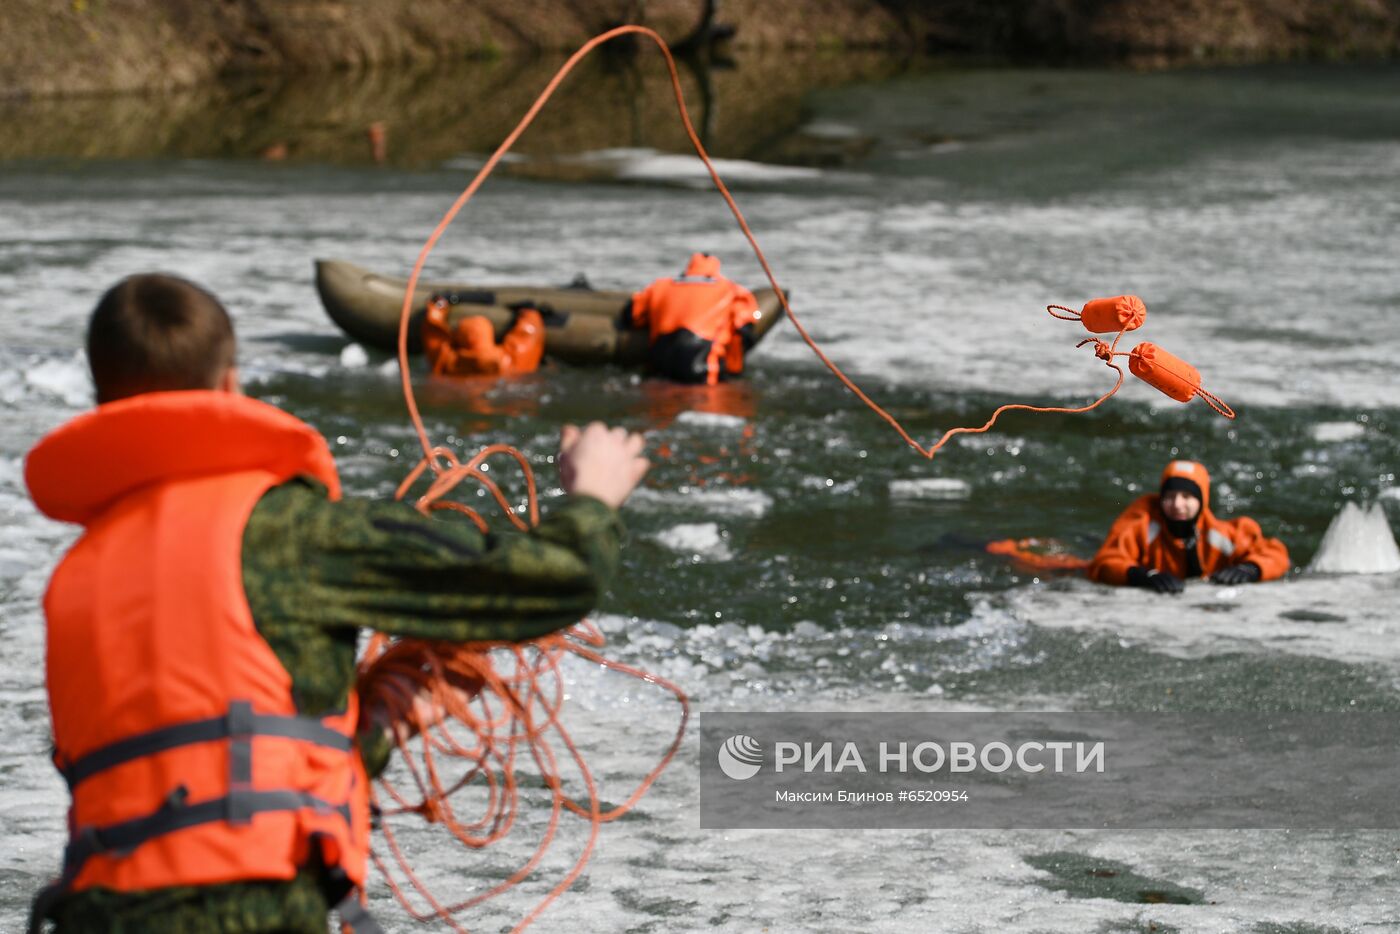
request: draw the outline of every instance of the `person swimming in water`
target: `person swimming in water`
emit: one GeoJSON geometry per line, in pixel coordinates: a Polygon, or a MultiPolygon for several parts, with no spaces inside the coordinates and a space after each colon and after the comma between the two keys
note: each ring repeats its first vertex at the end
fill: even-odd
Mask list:
{"type": "Polygon", "coordinates": [[[1142,496],[1128,507],[1115,522],[1088,568],[1089,579],[1109,585],[1142,587],[1163,594],[1181,594],[1188,578],[1208,578],[1214,584],[1234,585],[1282,578],[1291,566],[1287,548],[1280,540],[1265,536],[1257,522],[1247,516],[1228,521],[1217,518],[1210,510],[1210,475],[1201,463],[1174,459],[1163,471],[1159,493],[1142,496]]]}

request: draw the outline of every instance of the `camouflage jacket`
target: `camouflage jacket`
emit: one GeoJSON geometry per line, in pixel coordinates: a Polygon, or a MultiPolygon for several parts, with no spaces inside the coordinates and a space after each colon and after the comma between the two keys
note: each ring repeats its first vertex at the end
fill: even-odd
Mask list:
{"type": "MultiPolygon", "coordinates": [[[[354,681],[357,639],[362,627],[394,635],[447,641],[526,640],[572,625],[595,607],[618,568],[621,525],[616,513],[598,500],[575,496],[554,510],[530,533],[481,534],[471,522],[425,518],[401,503],[349,499],[332,504],[311,480],[296,480],[271,489],[255,507],[243,539],[243,582],[256,626],[291,675],[297,710],[314,717],[341,708],[354,681]]],[[[306,871],[290,882],[255,882],[125,893],[93,888],[63,899],[55,914],[61,932],[177,932],[181,934],[326,933],[329,908],[313,872],[306,871]]],[[[362,734],[362,753],[372,774],[382,770],[390,750],[382,735],[362,734]]]]}

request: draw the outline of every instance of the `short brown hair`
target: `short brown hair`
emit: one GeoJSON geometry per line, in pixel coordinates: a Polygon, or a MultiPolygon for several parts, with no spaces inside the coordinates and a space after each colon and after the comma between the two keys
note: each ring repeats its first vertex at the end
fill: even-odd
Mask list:
{"type": "Polygon", "coordinates": [[[236,344],[232,324],[227,311],[212,294],[191,282],[172,275],[146,274],[127,277],[104,294],[91,315],[87,337],[87,350],[98,404],[146,392],[214,388],[227,370],[234,365],[236,344]]]}

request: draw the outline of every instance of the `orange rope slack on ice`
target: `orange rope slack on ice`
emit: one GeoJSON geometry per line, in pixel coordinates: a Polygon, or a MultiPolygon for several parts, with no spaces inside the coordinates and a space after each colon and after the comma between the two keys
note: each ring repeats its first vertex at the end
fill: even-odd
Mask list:
{"type": "MultiPolygon", "coordinates": [[[[462,932],[457,916],[527,879],[542,862],[566,810],[589,821],[589,836],[574,864],[515,928],[524,929],[577,880],[592,852],[601,824],[618,818],[633,807],[677,753],[688,719],[688,699],[678,687],[663,679],[601,656],[602,633],[585,621],[568,630],[524,643],[453,644],[374,637],[360,664],[359,687],[367,709],[383,709],[395,725],[397,749],[409,773],[412,790],[404,790],[382,777],[370,796],[388,853],[372,850],[371,857],[406,910],[417,920],[439,919],[462,932]],[[593,773],[560,718],[566,688],[560,665],[567,655],[655,684],[674,694],[681,706],[678,730],[661,759],[620,804],[603,811],[593,773]],[[531,855],[509,877],[478,892],[449,898],[433,890],[415,872],[394,828],[394,818],[413,814],[439,826],[462,846],[478,849],[508,838],[520,812],[518,764],[532,763],[551,799],[548,823],[531,855]],[[573,766],[587,795],[582,802],[565,793],[561,766],[573,766]]],[[[490,494],[513,524],[523,531],[539,521],[535,478],[523,453],[504,445],[492,445],[462,464],[449,448],[434,448],[407,476],[397,492],[398,499],[431,467],[436,477],[414,505],[421,511],[449,510],[461,513],[485,531],[487,523],[474,508],[442,498],[465,478],[475,480],[490,494]],[[518,515],[498,485],[484,473],[485,461],[497,453],[515,458],[524,473],[527,490],[526,519],[518,515]]]]}

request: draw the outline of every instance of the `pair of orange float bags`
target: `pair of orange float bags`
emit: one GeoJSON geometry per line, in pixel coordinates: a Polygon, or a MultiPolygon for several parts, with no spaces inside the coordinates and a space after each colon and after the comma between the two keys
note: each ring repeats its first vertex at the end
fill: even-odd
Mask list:
{"type": "Polygon", "coordinates": [[[1125,332],[1139,329],[1146,321],[1146,308],[1142,300],[1134,295],[1123,295],[1110,298],[1094,299],[1078,311],[1059,305],[1046,306],[1051,315],[1062,320],[1078,320],[1092,334],[1117,333],[1111,345],[1097,338],[1089,338],[1078,346],[1094,343],[1096,355],[1109,362],[1113,356],[1128,356],[1130,372],[1175,400],[1184,403],[1198,395],[1217,412],[1229,418],[1235,417],[1233,411],[1217,397],[1203,389],[1200,373],[1187,362],[1150,342],[1142,342],[1129,353],[1116,352],[1117,342],[1125,332]]]}

